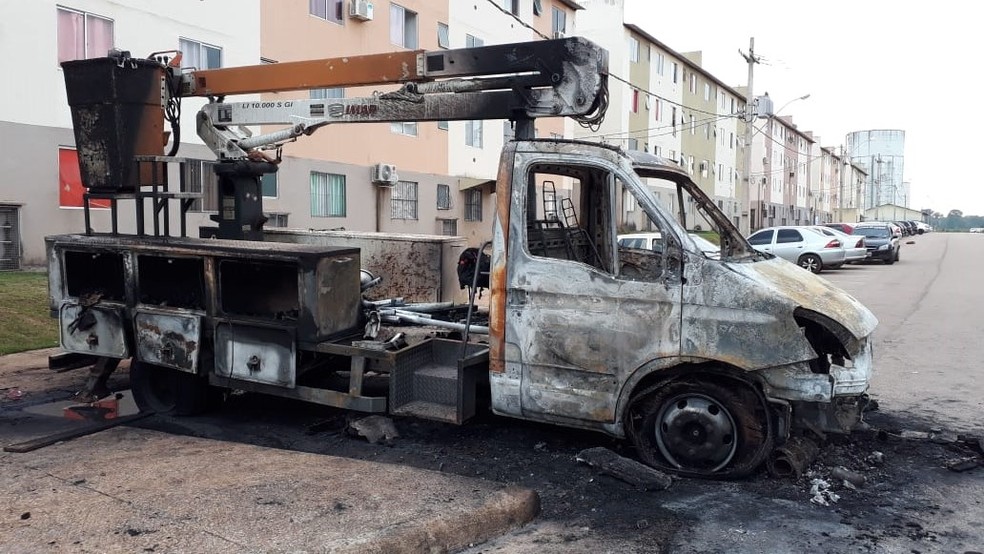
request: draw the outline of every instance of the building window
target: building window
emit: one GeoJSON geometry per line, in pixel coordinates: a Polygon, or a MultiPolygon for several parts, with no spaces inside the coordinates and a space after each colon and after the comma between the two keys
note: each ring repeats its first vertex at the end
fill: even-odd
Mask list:
{"type": "Polygon", "coordinates": [[[679,64],[673,61],[672,66],[672,81],[674,84],[678,83],[679,71],[679,64]]]}
{"type": "Polygon", "coordinates": [[[183,53],[182,66],[187,67],[193,67],[199,69],[214,69],[222,67],[222,52],[221,48],[190,39],[179,38],[179,50],[183,53]]]}
{"type": "Polygon", "coordinates": [[[437,127],[438,129],[447,131],[449,128],[449,122],[446,120],[441,120],[437,122],[437,127]]]}
{"type": "Polygon", "coordinates": [[[484,40],[470,34],[466,34],[465,39],[465,46],[468,48],[479,47],[484,46],[484,40]]]}
{"type": "Polygon", "coordinates": [[[665,64],[665,56],[661,53],[658,52],[656,55],[655,66],[655,71],[658,76],[663,76],[664,72],[665,64]]]}
{"type": "Polygon", "coordinates": [[[391,4],[390,15],[390,38],[392,43],[410,49],[414,49],[418,48],[417,32],[417,14],[403,7],[396,4],[391,4]]]}
{"type": "Polygon", "coordinates": [[[519,4],[519,0],[503,0],[502,5],[503,9],[512,14],[518,16],[520,11],[519,4]]]}
{"type": "Polygon", "coordinates": [[[696,120],[695,116],[691,114],[690,117],[690,130],[692,135],[695,135],[696,129],[696,120]]]}
{"type": "Polygon", "coordinates": [[[628,149],[633,151],[637,151],[639,149],[638,146],[638,139],[634,138],[629,138],[628,141],[628,149]]]}
{"type": "Polygon", "coordinates": [[[404,181],[400,181],[392,188],[391,205],[391,219],[398,220],[417,220],[418,194],[418,185],[416,182],[404,181]]]}
{"type": "Polygon", "coordinates": [[[261,186],[262,196],[268,198],[278,198],[278,181],[277,172],[263,174],[261,178],[261,186]]]}
{"type": "Polygon", "coordinates": [[[86,59],[106,56],[108,52],[114,45],[114,20],[90,13],[57,7],[57,43],[58,63],[80,59],[86,59]]]}
{"type": "Polygon", "coordinates": [[[312,171],[310,175],[310,195],[311,217],[346,217],[346,175],[324,173],[312,171]]]}
{"type": "Polygon", "coordinates": [[[638,62],[640,57],[640,44],[638,40],[634,37],[630,36],[628,40],[629,56],[630,62],[638,62]]]}
{"type": "Polygon", "coordinates": [[[691,71],[689,83],[690,83],[690,92],[694,94],[698,93],[697,92],[697,80],[696,73],[692,72],[691,71]]]}
{"type": "Polygon", "coordinates": [[[190,211],[201,212],[218,212],[218,194],[217,177],[214,170],[214,166],[216,162],[204,160],[188,160],[184,166],[185,176],[186,192],[200,193],[202,198],[195,200],[192,204],[190,211]]]}
{"type": "Polygon", "coordinates": [[[343,18],[344,0],[309,0],[309,13],[314,16],[337,23],[343,23],[343,18]]]}
{"type": "Polygon", "coordinates": [[[704,100],[706,101],[710,101],[711,99],[711,87],[710,83],[705,83],[704,90],[704,100]]]}
{"type": "Polygon", "coordinates": [[[335,87],[333,88],[310,89],[309,93],[311,99],[340,99],[345,98],[345,87],[335,87]]]}
{"type": "Polygon", "coordinates": [[[467,221],[482,221],[482,192],[478,187],[465,191],[465,210],[464,219],[467,221]]]}
{"type": "Polygon", "coordinates": [[[457,219],[439,219],[441,227],[441,234],[445,236],[457,236],[457,219]]]}
{"type": "Polygon", "coordinates": [[[437,27],[438,42],[438,46],[445,49],[450,48],[449,28],[448,24],[444,23],[438,22],[437,27]]]}
{"type": "Polygon", "coordinates": [[[267,227],[284,228],[288,227],[288,223],[289,213],[281,212],[269,212],[265,214],[267,220],[264,225],[267,227]]]}
{"type": "Polygon", "coordinates": [[[639,91],[633,88],[632,93],[631,109],[632,113],[638,113],[639,109],[639,91]]]}
{"type": "Polygon", "coordinates": [[[673,136],[677,136],[677,119],[676,117],[677,113],[677,109],[674,105],[671,109],[671,113],[672,133],[673,136]]]}
{"type": "Polygon", "coordinates": [[[452,207],[451,203],[450,186],[447,184],[437,184],[437,210],[450,210],[452,207]]]}
{"type": "Polygon", "coordinates": [[[554,6],[552,9],[552,36],[556,38],[557,37],[565,36],[567,31],[566,26],[566,12],[554,6]]]}
{"type": "Polygon", "coordinates": [[[395,134],[399,134],[407,136],[417,136],[417,122],[391,122],[391,132],[395,134]]]}
{"type": "Polygon", "coordinates": [[[466,145],[478,148],[482,148],[483,138],[483,120],[468,120],[465,124],[465,141],[466,145]]]}
{"type": "Polygon", "coordinates": [[[724,168],[723,164],[718,163],[718,170],[717,179],[719,182],[723,182],[724,172],[724,168]]]}
{"type": "Polygon", "coordinates": [[[542,15],[543,10],[542,5],[542,1],[540,0],[533,0],[533,12],[535,16],[539,16],[542,15]]]}

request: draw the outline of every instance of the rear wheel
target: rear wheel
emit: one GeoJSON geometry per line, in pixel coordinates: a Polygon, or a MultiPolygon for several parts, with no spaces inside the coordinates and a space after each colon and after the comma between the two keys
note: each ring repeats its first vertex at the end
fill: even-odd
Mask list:
{"type": "Polygon", "coordinates": [[[221,399],[221,391],[208,385],[207,379],[197,375],[139,361],[132,361],[130,368],[131,392],[140,411],[152,411],[160,414],[193,415],[204,412],[218,404],[221,399]]]}
{"type": "Polygon", "coordinates": [[[634,402],[629,411],[628,429],[641,459],[651,466],[690,475],[709,477],[723,476],[736,477],[746,476],[760,466],[772,448],[767,411],[757,395],[746,386],[726,387],[717,383],[694,381],[684,381],[666,384],[634,402]]]}
{"type": "Polygon", "coordinates": [[[805,254],[800,256],[797,262],[799,266],[810,271],[815,274],[821,273],[823,267],[821,258],[814,254],[805,254]]]}

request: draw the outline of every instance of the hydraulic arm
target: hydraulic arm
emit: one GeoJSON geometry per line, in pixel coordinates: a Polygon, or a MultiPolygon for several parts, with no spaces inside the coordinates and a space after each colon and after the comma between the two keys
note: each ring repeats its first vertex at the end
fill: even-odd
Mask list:
{"type": "Polygon", "coordinates": [[[179,79],[178,96],[208,96],[213,100],[199,112],[197,124],[199,135],[220,159],[245,159],[251,150],[275,148],[330,123],[499,119],[526,121],[541,117],[571,117],[586,125],[599,124],[607,106],[607,52],[584,38],[571,38],[450,50],[402,52],[209,70],[174,71],[173,79],[179,79]],[[403,85],[397,91],[374,93],[369,97],[322,100],[222,101],[226,95],[293,90],[397,84],[403,85]],[[285,125],[284,129],[252,137],[244,126],[285,125]]]}

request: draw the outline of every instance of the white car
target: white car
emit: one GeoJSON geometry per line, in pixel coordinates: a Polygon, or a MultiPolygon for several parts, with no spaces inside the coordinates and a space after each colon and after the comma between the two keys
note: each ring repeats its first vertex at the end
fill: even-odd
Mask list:
{"type": "Polygon", "coordinates": [[[828,236],[836,238],[840,240],[845,250],[845,263],[850,263],[865,260],[869,255],[865,242],[865,237],[860,235],[848,235],[836,229],[824,226],[809,226],[809,228],[814,229],[828,236]]]}
{"type": "Polygon", "coordinates": [[[642,233],[637,233],[618,235],[617,238],[618,246],[626,248],[649,250],[653,250],[654,246],[661,247],[661,232],[644,232],[642,233]]]}
{"type": "Polygon", "coordinates": [[[748,237],[748,242],[758,251],[769,253],[792,262],[814,273],[819,273],[826,268],[837,268],[845,263],[846,252],[840,240],[807,227],[782,226],[768,228],[757,231],[748,237]]]}

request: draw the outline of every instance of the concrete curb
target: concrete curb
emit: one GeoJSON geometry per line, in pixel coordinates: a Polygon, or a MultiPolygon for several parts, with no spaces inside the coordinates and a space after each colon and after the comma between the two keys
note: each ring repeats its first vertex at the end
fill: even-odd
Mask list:
{"type": "Polygon", "coordinates": [[[516,487],[509,487],[498,492],[476,510],[460,512],[450,516],[433,518],[399,524],[383,530],[373,536],[364,538],[334,551],[341,554],[390,554],[427,552],[432,553],[453,552],[497,537],[512,529],[526,524],[533,520],[540,510],[540,498],[534,490],[516,487]]]}

